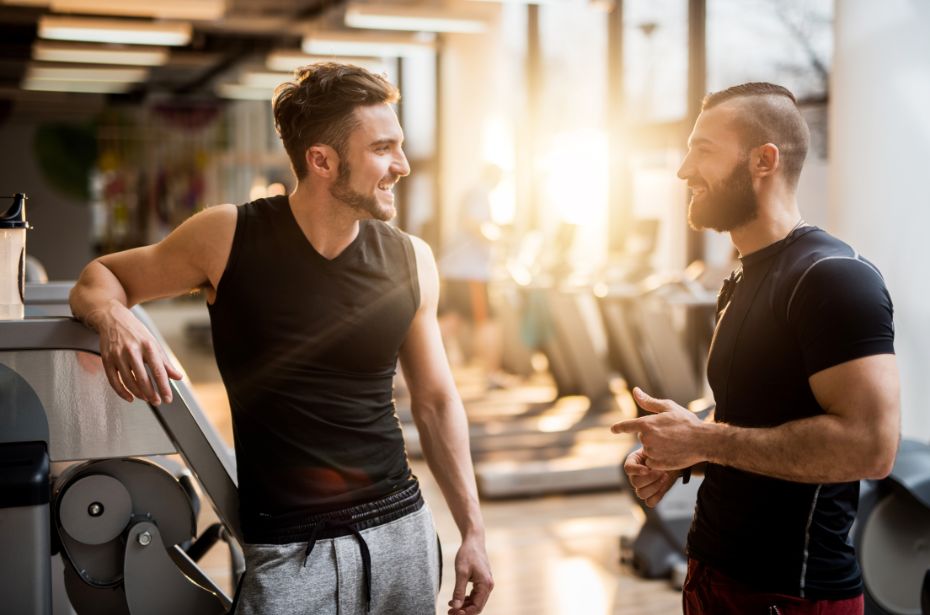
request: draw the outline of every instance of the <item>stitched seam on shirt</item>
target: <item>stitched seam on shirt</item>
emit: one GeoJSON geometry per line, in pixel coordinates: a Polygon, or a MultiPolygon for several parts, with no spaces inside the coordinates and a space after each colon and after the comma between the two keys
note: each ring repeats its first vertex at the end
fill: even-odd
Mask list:
{"type": "Polygon", "coordinates": [[[786,308],[786,319],[790,317],[790,310],[794,299],[797,292],[805,278],[816,265],[828,260],[852,260],[861,263],[866,266],[883,280],[880,272],[872,265],[859,257],[858,253],[854,252],[854,256],[831,256],[825,257],[811,264],[804,272],[798,280],[793,289],[786,308]]]}
{"type": "Polygon", "coordinates": [[[810,531],[819,495],[822,485],[818,485],[815,491],[808,519],[805,530],[805,535],[803,555],[800,582],[800,597],[805,598],[806,575],[809,553],[810,531]]]}

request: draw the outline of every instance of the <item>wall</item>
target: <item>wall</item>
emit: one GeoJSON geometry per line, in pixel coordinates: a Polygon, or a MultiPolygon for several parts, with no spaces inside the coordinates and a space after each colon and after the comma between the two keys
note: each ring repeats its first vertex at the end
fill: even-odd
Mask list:
{"type": "Polygon", "coordinates": [[[829,229],[851,243],[882,270],[895,304],[896,346],[901,372],[904,436],[930,440],[930,251],[926,247],[930,225],[930,192],[926,184],[930,170],[930,3],[920,0],[839,0],[836,4],[835,49],[830,101],[831,153],[829,229]]]}
{"type": "Polygon", "coordinates": [[[83,267],[92,257],[90,242],[91,212],[87,203],[77,201],[56,191],[43,175],[35,158],[33,141],[37,128],[45,122],[84,122],[90,118],[98,106],[94,97],[85,97],[83,101],[64,99],[62,103],[48,104],[43,98],[33,99],[28,98],[18,101],[11,113],[0,125],[0,195],[11,195],[16,192],[25,192],[29,198],[27,205],[27,218],[34,227],[27,235],[27,253],[39,259],[47,269],[50,280],[75,279],[83,267]]]}

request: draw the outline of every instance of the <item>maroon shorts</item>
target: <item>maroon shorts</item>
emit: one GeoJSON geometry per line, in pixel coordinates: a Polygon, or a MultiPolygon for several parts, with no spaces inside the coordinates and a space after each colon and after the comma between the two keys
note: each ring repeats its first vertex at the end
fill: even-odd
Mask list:
{"type": "Polygon", "coordinates": [[[683,589],[683,615],[864,615],[864,599],[862,595],[851,598],[838,600],[811,600],[788,595],[773,593],[758,593],[718,571],[694,559],[689,559],[687,576],[683,589]]]}

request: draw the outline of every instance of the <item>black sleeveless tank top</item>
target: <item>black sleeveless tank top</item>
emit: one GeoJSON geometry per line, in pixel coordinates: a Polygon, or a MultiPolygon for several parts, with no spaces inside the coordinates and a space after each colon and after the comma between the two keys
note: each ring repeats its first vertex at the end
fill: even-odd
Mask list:
{"type": "Polygon", "coordinates": [[[408,486],[412,479],[393,402],[393,382],[399,349],[420,302],[415,254],[409,236],[379,221],[361,221],[358,237],[331,261],[318,254],[297,224],[286,196],[258,200],[239,207],[231,252],[213,304],[209,306],[216,359],[230,400],[236,451],[243,530],[248,541],[250,527],[297,514],[328,511],[376,499],[408,486]]]}

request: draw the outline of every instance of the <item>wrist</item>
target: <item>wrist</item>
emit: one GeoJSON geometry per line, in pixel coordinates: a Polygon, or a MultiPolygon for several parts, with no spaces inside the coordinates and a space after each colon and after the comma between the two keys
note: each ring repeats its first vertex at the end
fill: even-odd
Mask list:
{"type": "Polygon", "coordinates": [[[460,530],[461,537],[463,542],[475,540],[483,543],[485,540],[485,529],[483,524],[478,523],[476,524],[471,524],[465,528],[460,530]]]}
{"type": "Polygon", "coordinates": [[[127,309],[125,305],[115,299],[110,299],[103,304],[93,308],[86,313],[80,320],[86,325],[98,333],[104,328],[107,322],[115,317],[115,310],[127,309]]]}
{"type": "Polygon", "coordinates": [[[721,449],[720,439],[723,425],[715,422],[700,423],[698,431],[694,440],[699,459],[696,463],[707,462],[717,463],[716,458],[721,449]]]}

